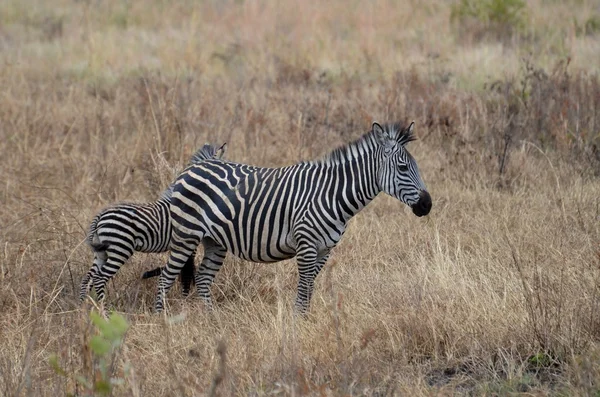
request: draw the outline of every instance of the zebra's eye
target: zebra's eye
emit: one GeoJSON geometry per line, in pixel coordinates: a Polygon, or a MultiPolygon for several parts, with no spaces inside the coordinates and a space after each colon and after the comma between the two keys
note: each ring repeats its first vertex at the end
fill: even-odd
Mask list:
{"type": "Polygon", "coordinates": [[[402,172],[404,172],[408,171],[408,165],[406,164],[399,164],[398,166],[398,170],[402,172]]]}

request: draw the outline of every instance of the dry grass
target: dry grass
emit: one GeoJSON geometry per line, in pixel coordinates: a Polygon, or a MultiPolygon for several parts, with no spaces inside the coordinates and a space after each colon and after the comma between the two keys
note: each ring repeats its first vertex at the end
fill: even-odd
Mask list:
{"type": "Polygon", "coordinates": [[[529,1],[525,29],[500,42],[457,33],[450,20],[450,6],[444,1],[399,1],[306,3],[298,1],[270,2],[116,1],[3,1],[0,6],[0,253],[0,395],[62,395],[84,391],[49,368],[48,357],[56,352],[67,372],[94,376],[86,346],[91,331],[87,310],[77,302],[78,285],[93,256],[82,242],[90,220],[99,208],[118,200],[150,201],[166,186],[193,151],[206,141],[228,142],[228,158],[257,165],[280,166],[319,155],[366,132],[372,120],[415,120],[420,141],[410,144],[435,203],[428,219],[415,218],[401,203],[383,195],[356,217],[320,278],[308,319],[291,315],[297,276],[293,261],[268,266],[228,258],[214,288],[217,310],[207,314],[194,296],[182,302],[177,288],[169,294],[170,316],[184,315],[173,322],[151,313],[156,283],[138,280],[143,271],[163,263],[165,255],[136,255],[109,286],[108,305],[125,315],[132,326],[117,357],[117,374],[126,378],[114,395],[364,395],[499,394],[512,393],[597,395],[600,390],[600,149],[600,85],[596,74],[600,63],[600,37],[575,33],[589,15],[600,12],[594,2],[529,1]]]}

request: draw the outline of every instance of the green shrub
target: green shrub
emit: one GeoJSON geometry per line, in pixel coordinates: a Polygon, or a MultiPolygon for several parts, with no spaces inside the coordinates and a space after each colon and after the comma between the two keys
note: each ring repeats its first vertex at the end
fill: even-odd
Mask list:
{"type": "Polygon", "coordinates": [[[459,24],[461,34],[470,34],[480,38],[487,36],[491,36],[497,39],[502,39],[511,38],[515,33],[525,30],[527,10],[525,0],[461,0],[452,5],[451,14],[451,22],[459,24]]]}
{"type": "Polygon", "coordinates": [[[49,357],[49,364],[56,374],[69,378],[72,378],[85,389],[88,393],[96,395],[110,395],[113,390],[113,386],[124,383],[123,379],[113,377],[115,359],[122,344],[127,330],[129,326],[124,317],[116,313],[111,314],[108,320],[104,318],[96,312],[91,312],[90,317],[92,324],[96,327],[97,334],[91,337],[87,343],[87,347],[92,354],[92,363],[93,361],[92,375],[70,374],[60,365],[58,356],[54,354],[49,357]]]}
{"type": "Polygon", "coordinates": [[[592,35],[598,32],[600,32],[600,16],[596,15],[595,15],[588,18],[585,24],[585,33],[589,35],[592,35]]]}
{"type": "Polygon", "coordinates": [[[580,23],[577,18],[573,18],[573,24],[576,36],[578,37],[585,36],[592,36],[596,34],[600,29],[600,17],[595,15],[591,15],[584,23],[580,23]]]}

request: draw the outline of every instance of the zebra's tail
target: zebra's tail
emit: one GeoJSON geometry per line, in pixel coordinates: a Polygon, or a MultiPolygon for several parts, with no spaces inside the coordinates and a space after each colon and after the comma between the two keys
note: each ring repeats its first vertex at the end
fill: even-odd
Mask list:
{"type": "MultiPolygon", "coordinates": [[[[182,287],[183,295],[187,296],[190,290],[191,286],[194,281],[195,272],[194,257],[195,256],[191,256],[186,262],[183,267],[180,274],[180,282],[182,287]]],[[[162,267],[158,267],[152,270],[144,272],[141,279],[146,279],[155,277],[159,276],[164,268],[162,267]]]]}
{"type": "Polygon", "coordinates": [[[91,248],[96,252],[101,252],[106,251],[109,245],[101,241],[98,232],[99,227],[98,225],[100,218],[100,214],[94,218],[90,226],[88,234],[87,241],[91,248]]]}
{"type": "Polygon", "coordinates": [[[155,277],[159,276],[163,269],[163,267],[158,267],[154,269],[149,271],[144,272],[142,276],[142,279],[146,279],[155,277]]]}

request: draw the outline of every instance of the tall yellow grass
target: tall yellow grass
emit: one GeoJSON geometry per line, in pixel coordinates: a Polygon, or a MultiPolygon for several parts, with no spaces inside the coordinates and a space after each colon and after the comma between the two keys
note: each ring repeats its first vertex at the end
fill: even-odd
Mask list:
{"type": "Polygon", "coordinates": [[[182,301],[177,287],[170,293],[168,317],[151,314],[157,284],[140,280],[141,272],[164,263],[166,255],[136,255],[109,284],[108,307],[125,315],[131,325],[115,367],[126,383],[115,387],[115,395],[202,395],[214,392],[221,395],[396,395],[533,393],[581,395],[599,393],[600,182],[597,156],[599,100],[595,74],[600,64],[600,37],[577,34],[575,26],[599,10],[594,2],[529,1],[525,32],[504,43],[460,40],[450,20],[450,4],[444,1],[304,2],[291,0],[258,2],[68,1],[10,0],[0,3],[0,119],[0,395],[61,395],[83,392],[81,386],[53,372],[46,360],[55,352],[68,372],[78,375],[86,370],[89,306],[78,305],[78,285],[93,256],[83,241],[91,217],[104,206],[115,201],[150,201],[157,197],[195,149],[205,142],[228,142],[228,159],[264,166],[280,166],[319,156],[367,131],[372,121],[415,120],[419,141],[409,144],[434,201],[433,211],[426,219],[416,218],[400,202],[382,195],[356,217],[318,280],[308,319],[291,315],[297,277],[293,260],[272,265],[248,263],[229,256],[213,287],[217,310],[208,314],[194,296],[182,301]],[[564,104],[544,103],[545,94],[511,101],[525,72],[523,57],[551,76],[555,64],[570,59],[572,94],[564,104]],[[546,135],[521,130],[542,119],[551,121],[546,135]],[[504,154],[504,131],[516,131],[504,154]],[[488,88],[500,80],[498,93],[488,88]],[[552,115],[539,113],[547,106],[552,115]]]}

